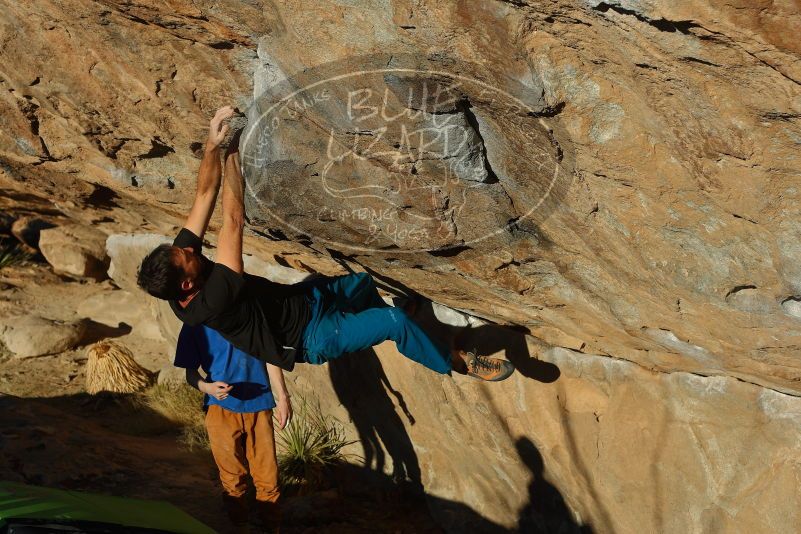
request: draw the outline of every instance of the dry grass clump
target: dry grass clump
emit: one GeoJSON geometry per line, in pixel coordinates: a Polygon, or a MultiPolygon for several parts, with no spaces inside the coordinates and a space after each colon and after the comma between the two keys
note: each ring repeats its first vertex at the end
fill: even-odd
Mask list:
{"type": "Polygon", "coordinates": [[[86,384],[87,393],[96,394],[102,391],[122,393],[132,393],[143,390],[152,383],[153,374],[135,361],[131,352],[122,344],[108,340],[103,340],[88,347],[87,351],[86,384]]]}
{"type": "Polygon", "coordinates": [[[145,402],[148,407],[181,427],[181,437],[179,441],[189,450],[199,449],[209,450],[208,436],[204,425],[203,394],[199,391],[186,384],[178,384],[168,383],[155,385],[146,392],[145,402]]]}
{"type": "Polygon", "coordinates": [[[181,430],[181,434],[179,441],[184,447],[191,451],[196,450],[210,450],[210,444],[208,434],[205,425],[201,423],[202,424],[196,425],[184,426],[181,430]]]}
{"type": "Polygon", "coordinates": [[[344,428],[338,420],[322,413],[319,402],[300,397],[300,401],[289,424],[284,429],[276,432],[276,441],[278,446],[279,480],[283,488],[290,493],[307,493],[315,490],[321,485],[327,468],[347,458],[341,449],[355,442],[346,440],[344,428]]]}

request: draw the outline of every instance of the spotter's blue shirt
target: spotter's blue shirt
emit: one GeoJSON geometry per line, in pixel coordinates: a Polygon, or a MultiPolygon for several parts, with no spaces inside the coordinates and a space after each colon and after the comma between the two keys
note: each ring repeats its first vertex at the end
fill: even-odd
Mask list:
{"type": "Polygon", "coordinates": [[[265,363],[235,347],[216,331],[203,325],[192,326],[184,324],[179,334],[174,363],[176,367],[188,369],[202,368],[206,375],[206,382],[221,381],[233,386],[226,399],[220,400],[204,394],[204,406],[217,405],[235,413],[251,413],[275,408],[275,402],[271,391],[265,363]]]}

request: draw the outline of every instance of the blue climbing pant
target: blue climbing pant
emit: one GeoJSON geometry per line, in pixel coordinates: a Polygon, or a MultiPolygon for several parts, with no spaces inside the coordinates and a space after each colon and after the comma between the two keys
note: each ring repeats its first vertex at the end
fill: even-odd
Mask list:
{"type": "Polygon", "coordinates": [[[323,278],[308,282],[312,289],[306,294],[311,310],[311,316],[303,335],[303,362],[321,365],[344,354],[369,348],[386,340],[394,341],[399,352],[408,358],[438,373],[449,374],[451,370],[451,355],[447,347],[431,338],[401,309],[389,306],[379,295],[372,277],[365,272],[342,276],[323,278]]]}

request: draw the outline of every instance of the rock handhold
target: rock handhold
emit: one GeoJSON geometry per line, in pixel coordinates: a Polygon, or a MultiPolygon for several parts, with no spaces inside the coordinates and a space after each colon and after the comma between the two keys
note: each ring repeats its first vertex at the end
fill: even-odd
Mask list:
{"type": "Polygon", "coordinates": [[[58,353],[74,348],[83,338],[86,332],[86,325],[83,321],[71,322],[56,321],[32,315],[25,316],[14,316],[0,319],[0,340],[11,353],[20,358],[39,356],[58,353]]]}
{"type": "Polygon", "coordinates": [[[728,304],[742,311],[755,314],[766,315],[777,311],[776,303],[773,297],[766,292],[754,286],[741,286],[733,289],[728,293],[725,299],[728,304]]]}
{"type": "Polygon", "coordinates": [[[105,249],[105,234],[89,227],[73,224],[42,230],[39,239],[39,248],[43,256],[56,272],[81,277],[92,278],[96,280],[101,280],[107,277],[108,258],[105,249]]]}
{"type": "Polygon", "coordinates": [[[788,315],[801,319],[801,297],[789,297],[782,302],[781,305],[784,311],[788,315]]]}

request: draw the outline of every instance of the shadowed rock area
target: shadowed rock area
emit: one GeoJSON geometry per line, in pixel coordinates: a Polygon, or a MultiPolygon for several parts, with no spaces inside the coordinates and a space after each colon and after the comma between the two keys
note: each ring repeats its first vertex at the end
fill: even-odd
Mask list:
{"type": "MultiPolygon", "coordinates": [[[[486,384],[430,374],[383,345],[330,368],[300,367],[288,379],[295,392],[315,392],[325,408],[345,422],[368,469],[424,492],[432,516],[441,527],[454,532],[479,523],[491,529],[556,532],[791,532],[799,525],[801,460],[801,216],[801,57],[801,17],[794,2],[479,1],[183,1],[49,0],[32,3],[0,0],[0,233],[41,254],[35,266],[1,271],[0,316],[8,340],[20,312],[61,330],[74,324],[75,338],[25,352],[52,355],[2,360],[0,390],[24,397],[53,396],[62,383],[24,377],[81,374],[73,348],[80,337],[121,336],[152,371],[169,365],[176,328],[167,309],[136,292],[131,272],[144,248],[176,234],[191,203],[209,117],[217,107],[233,102],[250,119],[242,141],[249,229],[245,247],[254,270],[277,280],[295,281],[310,273],[374,272],[390,286],[426,297],[418,316],[437,336],[508,357],[519,371],[503,384],[486,384]]],[[[219,212],[208,237],[214,245],[219,212]]]]}

